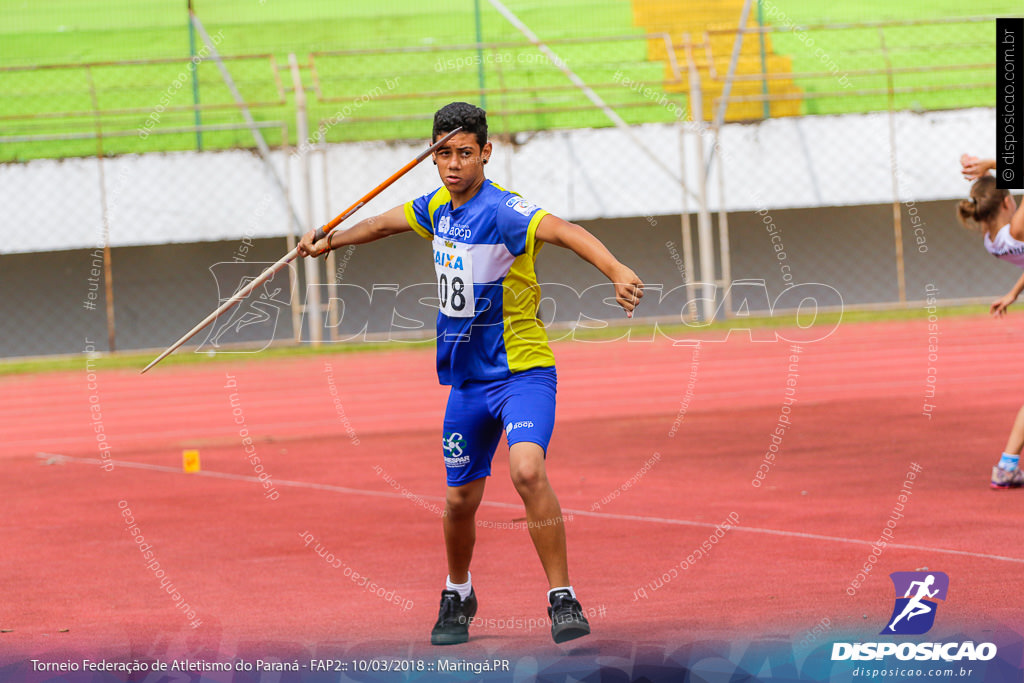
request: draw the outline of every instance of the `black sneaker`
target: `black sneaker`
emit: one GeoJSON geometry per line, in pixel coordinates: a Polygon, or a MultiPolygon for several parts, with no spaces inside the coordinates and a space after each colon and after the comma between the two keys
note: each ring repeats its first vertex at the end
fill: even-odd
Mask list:
{"type": "Polygon", "coordinates": [[[475,593],[471,588],[470,595],[463,601],[458,592],[446,590],[442,591],[438,620],[433,628],[431,635],[431,645],[449,645],[463,643],[468,640],[468,629],[470,621],[475,615],[478,605],[475,593]]]}
{"type": "Polygon", "coordinates": [[[550,605],[548,612],[552,622],[552,637],[557,644],[584,636],[589,634],[591,629],[588,622],[583,613],[580,603],[566,590],[558,590],[550,596],[550,605]]]}

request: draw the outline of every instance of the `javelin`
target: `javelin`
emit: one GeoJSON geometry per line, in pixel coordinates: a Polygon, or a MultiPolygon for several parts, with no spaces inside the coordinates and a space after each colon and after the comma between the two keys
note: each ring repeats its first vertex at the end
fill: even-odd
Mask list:
{"type": "MultiPolygon", "coordinates": [[[[200,331],[210,324],[231,307],[244,299],[253,291],[298,256],[297,247],[265,270],[262,274],[237,292],[176,342],[145,367],[139,374],[143,374],[173,352],[200,331]]],[[[347,218],[435,151],[460,131],[462,127],[457,127],[438,140],[414,159],[329,222],[315,231],[314,242],[322,239],[347,218]]]]}

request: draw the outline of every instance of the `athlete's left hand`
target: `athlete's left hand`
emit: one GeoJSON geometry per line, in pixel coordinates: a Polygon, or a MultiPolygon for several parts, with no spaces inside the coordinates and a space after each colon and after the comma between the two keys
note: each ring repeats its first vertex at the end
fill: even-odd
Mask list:
{"type": "Polygon", "coordinates": [[[611,280],[614,284],[617,302],[626,312],[630,318],[643,295],[643,283],[633,270],[620,263],[616,266],[611,280]]]}
{"type": "Polygon", "coordinates": [[[990,159],[982,159],[967,154],[961,155],[960,162],[962,167],[961,172],[965,179],[972,181],[982,176],[987,174],[989,170],[995,169],[996,165],[995,161],[990,159]]]}
{"type": "Polygon", "coordinates": [[[1006,314],[1006,310],[1017,298],[1012,292],[1005,295],[991,304],[990,309],[991,316],[1001,317],[1006,314]]]}

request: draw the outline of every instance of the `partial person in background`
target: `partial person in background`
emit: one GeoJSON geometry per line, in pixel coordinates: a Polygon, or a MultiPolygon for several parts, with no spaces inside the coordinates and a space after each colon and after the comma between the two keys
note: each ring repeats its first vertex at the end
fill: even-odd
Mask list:
{"type": "MultiPolygon", "coordinates": [[[[991,255],[1024,269],[1024,207],[1019,208],[1009,191],[997,188],[995,177],[988,172],[996,168],[996,160],[982,159],[964,154],[961,158],[962,173],[967,180],[973,181],[969,199],[961,200],[958,206],[958,217],[963,225],[984,235],[984,246],[991,255]]],[[[997,464],[993,468],[990,486],[995,489],[1020,488],[1024,483],[1024,473],[1020,468],[1019,460],[1024,443],[1024,406],[1016,417],[1006,446],[997,464]]],[[[1024,274],[1008,292],[990,305],[991,314],[1001,318],[1024,289],[1024,274]]]]}

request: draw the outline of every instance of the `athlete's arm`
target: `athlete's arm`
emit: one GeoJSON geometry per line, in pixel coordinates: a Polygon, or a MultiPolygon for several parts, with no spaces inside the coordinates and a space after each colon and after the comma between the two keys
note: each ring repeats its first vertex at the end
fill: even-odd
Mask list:
{"type": "Polygon", "coordinates": [[[615,286],[616,300],[630,315],[643,295],[643,284],[634,271],[618,261],[600,240],[579,225],[566,221],[548,213],[541,220],[537,227],[535,239],[569,249],[601,271],[615,286]]]}
{"type": "Polygon", "coordinates": [[[1024,197],[1021,197],[1021,201],[1010,220],[1010,235],[1015,239],[1019,241],[1024,241],[1024,197]]]}
{"type": "Polygon", "coordinates": [[[297,246],[300,256],[318,256],[330,249],[336,249],[342,246],[356,244],[361,244],[373,241],[395,234],[412,230],[406,218],[404,206],[400,205],[381,214],[361,221],[346,230],[335,229],[323,239],[314,243],[313,239],[315,231],[312,230],[305,234],[297,246]]]}
{"type": "Polygon", "coordinates": [[[993,159],[983,159],[965,154],[960,159],[963,176],[968,180],[972,181],[986,174],[990,170],[996,170],[996,161],[993,159]]]}
{"type": "MultiPolygon", "coordinates": [[[[993,159],[982,159],[965,154],[960,159],[963,176],[968,180],[972,181],[997,169],[997,162],[993,159]]],[[[1010,235],[1018,240],[1024,240],[1024,200],[1013,215],[1010,222],[1010,235]]]]}
{"type": "Polygon", "coordinates": [[[1017,299],[1024,290],[1024,275],[1022,275],[1010,291],[1005,295],[991,304],[990,309],[990,313],[994,316],[1001,317],[1006,314],[1006,309],[1017,299]]]}
{"type": "MultiPolygon", "coordinates": [[[[972,181],[997,168],[997,162],[993,159],[981,159],[964,153],[960,159],[963,176],[968,180],[972,181]]],[[[991,304],[990,313],[994,316],[1001,317],[1006,314],[1006,310],[1024,291],[1024,274],[1008,293],[991,304]]],[[[1010,233],[1013,238],[1019,240],[1024,240],[1024,200],[1010,219],[1010,233]]]]}

